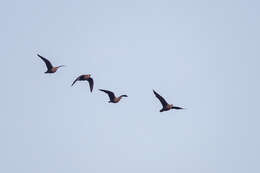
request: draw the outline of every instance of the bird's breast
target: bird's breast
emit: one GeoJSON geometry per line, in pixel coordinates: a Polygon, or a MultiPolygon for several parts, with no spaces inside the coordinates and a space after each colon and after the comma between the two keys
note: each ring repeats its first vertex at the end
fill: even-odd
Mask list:
{"type": "Polygon", "coordinates": [[[51,69],[51,72],[55,73],[56,72],[58,68],[56,67],[55,67],[51,69]]]}
{"type": "Polygon", "coordinates": [[[171,109],[173,106],[174,105],[168,104],[166,107],[167,110],[171,109]]]}
{"type": "Polygon", "coordinates": [[[114,99],[115,104],[116,103],[119,102],[121,98],[117,97],[115,98],[114,99]]]}

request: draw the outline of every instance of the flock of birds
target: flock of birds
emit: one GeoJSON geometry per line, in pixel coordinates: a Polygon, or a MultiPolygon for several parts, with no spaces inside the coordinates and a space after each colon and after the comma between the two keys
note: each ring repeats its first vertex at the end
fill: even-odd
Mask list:
{"type": "MultiPolygon", "coordinates": [[[[161,108],[160,112],[168,111],[172,109],[184,109],[184,108],[176,106],[175,106],[172,104],[168,104],[166,100],[154,90],[153,91],[154,95],[158,98],[162,105],[162,110],[161,108]]],[[[71,86],[72,86],[78,81],[88,81],[90,88],[90,92],[94,91],[93,90],[94,85],[94,81],[90,74],[85,74],[78,76],[73,82],[71,86]]],[[[46,65],[47,69],[48,70],[44,73],[56,73],[59,68],[65,66],[63,65],[57,66],[53,66],[49,60],[42,56],[38,54],[36,55],[43,60],[46,65]]],[[[106,93],[109,97],[109,103],[117,103],[124,97],[129,97],[126,95],[122,95],[118,97],[116,97],[114,93],[111,91],[102,89],[98,89],[101,91],[106,93]]]]}

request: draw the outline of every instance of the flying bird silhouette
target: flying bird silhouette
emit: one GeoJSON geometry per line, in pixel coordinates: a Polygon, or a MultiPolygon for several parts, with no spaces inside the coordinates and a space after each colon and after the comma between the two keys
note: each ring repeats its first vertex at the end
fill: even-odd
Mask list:
{"type": "Polygon", "coordinates": [[[107,90],[99,89],[101,91],[106,92],[104,93],[108,94],[110,100],[109,103],[118,103],[122,98],[123,97],[129,97],[126,95],[122,95],[118,97],[115,96],[113,92],[107,90]]]}
{"type": "Polygon", "coordinates": [[[168,111],[172,109],[183,109],[185,108],[174,106],[172,105],[174,104],[168,104],[165,99],[161,96],[154,90],[153,91],[153,92],[157,98],[158,98],[161,103],[163,107],[160,111],[161,112],[168,111]]]}
{"type": "Polygon", "coordinates": [[[90,88],[91,93],[92,92],[94,84],[93,77],[92,79],[90,74],[85,74],[87,75],[81,75],[76,78],[73,82],[71,86],[72,86],[78,81],[86,81],[87,80],[89,84],[90,88]]]}
{"type": "Polygon", "coordinates": [[[45,58],[38,54],[36,55],[41,58],[44,62],[46,64],[47,70],[45,73],[55,73],[59,68],[65,66],[63,65],[62,65],[54,67],[49,60],[45,58]]]}

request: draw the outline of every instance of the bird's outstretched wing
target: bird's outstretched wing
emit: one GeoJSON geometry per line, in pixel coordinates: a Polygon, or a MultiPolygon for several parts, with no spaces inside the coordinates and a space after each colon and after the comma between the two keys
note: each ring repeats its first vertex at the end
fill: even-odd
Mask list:
{"type": "Polygon", "coordinates": [[[71,85],[72,86],[81,78],[82,78],[83,75],[81,75],[75,79],[71,85]]]}
{"type": "Polygon", "coordinates": [[[94,82],[92,78],[88,78],[87,80],[89,83],[91,93],[92,92],[94,84],[94,82]]]}
{"type": "Polygon", "coordinates": [[[111,101],[113,101],[115,97],[114,93],[110,91],[106,90],[100,89],[99,90],[104,92],[107,93],[111,101]]]}
{"type": "Polygon", "coordinates": [[[45,58],[38,54],[36,55],[41,58],[45,63],[47,67],[48,71],[49,70],[53,68],[53,66],[49,60],[45,58]]]}
{"type": "Polygon", "coordinates": [[[178,109],[176,110],[180,109],[184,109],[185,108],[174,106],[173,105],[172,109],[178,109]]]}
{"type": "Polygon", "coordinates": [[[153,89],[153,92],[155,95],[160,101],[163,107],[165,107],[167,104],[168,106],[168,104],[165,99],[161,96],[155,91],[153,89]]]}

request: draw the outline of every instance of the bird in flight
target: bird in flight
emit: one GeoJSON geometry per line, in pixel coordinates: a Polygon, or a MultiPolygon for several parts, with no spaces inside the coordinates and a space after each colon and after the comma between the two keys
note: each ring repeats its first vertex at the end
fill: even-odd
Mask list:
{"type": "Polygon", "coordinates": [[[168,111],[172,109],[183,109],[185,108],[174,106],[172,105],[174,104],[168,104],[165,99],[161,96],[154,90],[153,91],[153,92],[157,98],[158,98],[161,103],[163,107],[160,111],[161,112],[168,111]]]}
{"type": "Polygon", "coordinates": [[[55,73],[58,69],[59,68],[65,66],[63,65],[62,65],[54,67],[49,60],[45,58],[38,54],[36,55],[41,58],[44,62],[46,64],[47,70],[45,73],[55,73]]]}
{"type": "Polygon", "coordinates": [[[122,98],[123,97],[129,97],[126,95],[122,95],[118,97],[115,96],[113,92],[107,90],[99,89],[101,91],[106,92],[104,93],[108,94],[110,100],[109,103],[118,103],[122,98]]]}
{"type": "Polygon", "coordinates": [[[76,78],[73,82],[71,86],[72,86],[78,81],[86,81],[87,80],[89,84],[90,88],[91,93],[92,92],[94,84],[93,77],[92,79],[90,74],[85,74],[87,75],[81,75],[76,78]]]}

